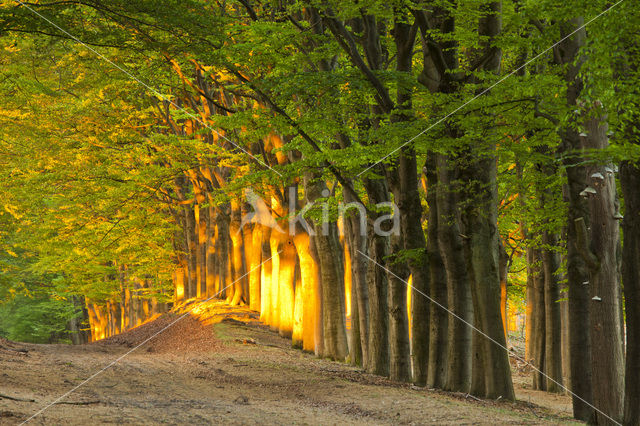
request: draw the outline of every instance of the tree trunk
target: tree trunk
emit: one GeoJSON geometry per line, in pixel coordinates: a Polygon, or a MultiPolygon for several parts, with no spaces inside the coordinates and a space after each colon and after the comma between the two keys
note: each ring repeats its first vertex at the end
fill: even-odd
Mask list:
{"type": "Polygon", "coordinates": [[[271,302],[272,280],[272,256],[270,243],[272,230],[270,228],[264,227],[261,248],[263,262],[261,266],[260,292],[261,294],[260,317],[260,321],[268,325],[271,320],[271,302]]]}
{"type": "MultiPolygon", "coordinates": [[[[527,279],[525,301],[525,359],[528,363],[533,361],[533,336],[535,332],[535,317],[534,313],[535,299],[535,290],[534,273],[533,268],[535,255],[533,247],[527,246],[526,251],[527,273],[527,279]]],[[[522,229],[526,229],[524,224],[522,229]]],[[[524,238],[528,240],[527,236],[524,238]]]]}
{"type": "MultiPolygon", "coordinates": [[[[619,216],[615,178],[611,171],[612,164],[604,165],[591,164],[586,167],[588,185],[597,192],[589,195],[588,201],[590,213],[589,237],[586,236],[585,222],[578,218],[575,223],[580,236],[584,237],[580,246],[582,253],[590,267],[590,277],[589,284],[591,301],[590,332],[592,348],[591,354],[594,405],[616,421],[623,421],[624,364],[620,290],[618,262],[619,234],[619,216]],[[586,247],[588,238],[591,246],[586,247]]],[[[608,147],[607,124],[598,110],[597,116],[589,119],[586,124],[587,135],[583,140],[584,149],[603,150],[608,147]]],[[[596,412],[598,424],[616,424],[600,413],[596,412]]]]}
{"type": "Polygon", "coordinates": [[[261,304],[260,282],[261,272],[261,264],[263,260],[262,255],[263,229],[261,224],[254,224],[251,233],[252,237],[251,242],[251,251],[249,257],[249,283],[250,303],[250,307],[252,310],[259,311],[261,304]]]}
{"type": "Polygon", "coordinates": [[[430,280],[430,296],[433,304],[430,309],[429,348],[427,387],[443,389],[447,381],[448,362],[447,357],[449,349],[449,334],[448,330],[449,320],[449,314],[444,308],[448,308],[447,277],[438,238],[438,232],[440,228],[440,218],[438,212],[438,201],[437,193],[439,186],[437,178],[436,161],[435,154],[429,152],[425,166],[428,190],[427,195],[427,202],[429,206],[429,213],[427,235],[428,239],[427,256],[429,260],[430,280]]]}
{"type": "Polygon", "coordinates": [[[200,300],[206,293],[206,243],[207,227],[206,210],[200,208],[200,204],[194,204],[194,223],[196,227],[195,231],[196,237],[195,245],[196,253],[196,273],[197,279],[195,296],[200,300]]]}
{"type": "Polygon", "coordinates": [[[216,250],[216,212],[214,206],[209,206],[206,241],[207,239],[206,260],[206,294],[207,298],[213,297],[215,294],[215,287],[216,275],[218,272],[216,266],[216,258],[215,254],[216,250]]]}
{"type": "Polygon", "coordinates": [[[279,256],[279,273],[278,277],[279,297],[279,312],[276,313],[279,315],[279,322],[278,327],[280,335],[284,337],[291,337],[293,329],[294,311],[294,294],[295,278],[296,252],[292,237],[283,236],[282,251],[279,256]]]}
{"type": "Polygon", "coordinates": [[[231,257],[232,279],[229,284],[233,290],[233,296],[227,298],[231,305],[240,305],[244,300],[244,288],[247,286],[243,283],[247,279],[246,272],[246,267],[243,231],[240,227],[241,219],[241,211],[239,206],[232,202],[231,219],[229,229],[229,238],[231,242],[231,257]]]}
{"type": "MultiPolygon", "coordinates": [[[[369,372],[383,376],[389,376],[389,353],[388,330],[388,303],[387,298],[388,284],[386,271],[374,263],[370,261],[367,272],[367,283],[369,298],[369,340],[368,344],[369,358],[367,363],[369,372]]],[[[369,244],[368,255],[377,262],[383,265],[384,259],[388,253],[388,239],[371,233],[368,238],[369,244]]]]}
{"type": "MultiPolygon", "coordinates": [[[[500,312],[499,241],[497,222],[497,163],[494,144],[485,143],[485,147],[479,151],[473,150],[464,169],[466,178],[471,184],[465,201],[471,205],[465,207],[464,217],[466,241],[471,282],[471,286],[475,316],[478,321],[475,326],[486,335],[482,343],[482,355],[485,389],[481,397],[515,399],[511,377],[511,372],[500,312]]],[[[500,1],[487,4],[483,7],[485,15],[480,19],[478,32],[481,37],[485,37],[483,53],[488,56],[481,70],[497,73],[500,69],[501,51],[491,44],[500,33],[502,25],[502,6],[500,1]]]]}
{"type": "MultiPolygon", "coordinates": [[[[567,224],[567,277],[569,293],[569,327],[571,366],[573,412],[576,419],[590,421],[593,415],[592,401],[591,346],[589,331],[585,324],[589,323],[589,310],[590,306],[588,282],[588,269],[577,248],[577,235],[574,220],[582,216],[588,222],[588,211],[585,200],[579,195],[586,185],[583,160],[578,154],[581,148],[578,133],[571,125],[561,130],[563,151],[571,155],[564,155],[564,164],[567,176],[568,213],[567,224]]],[[[558,47],[561,63],[567,66],[565,81],[567,85],[567,106],[575,110],[583,85],[579,75],[580,68],[584,59],[579,58],[579,52],[585,43],[586,31],[582,29],[561,42],[558,47]]],[[[584,22],[582,18],[577,18],[565,23],[561,34],[564,38],[582,26],[584,22]]]]}
{"type": "MultiPolygon", "coordinates": [[[[357,325],[357,337],[354,332],[354,338],[359,338],[359,343],[352,342],[353,346],[359,348],[359,359],[352,359],[352,361],[361,366],[366,370],[366,364],[368,353],[367,349],[368,331],[368,296],[366,286],[367,259],[359,252],[366,253],[366,239],[363,233],[366,232],[366,223],[362,223],[358,215],[353,215],[346,212],[343,217],[346,237],[346,245],[349,251],[351,262],[352,286],[352,295],[351,302],[352,316],[351,325],[354,329],[357,325]],[[357,312],[357,317],[353,314],[357,312]],[[356,320],[358,324],[353,324],[356,320]]],[[[345,199],[348,203],[353,202],[346,191],[345,199]]]]}
{"type": "Polygon", "coordinates": [[[345,322],[345,313],[343,283],[342,260],[337,239],[337,229],[334,222],[330,224],[329,235],[317,235],[313,238],[316,244],[316,248],[320,262],[320,270],[322,294],[322,315],[324,351],[323,356],[335,360],[344,361],[348,353],[348,349],[345,322]]]}
{"type": "Polygon", "coordinates": [[[282,234],[275,229],[272,229],[269,243],[270,245],[271,269],[271,289],[269,293],[271,297],[270,304],[270,313],[269,311],[267,326],[268,324],[273,331],[278,331],[280,318],[280,309],[279,305],[280,299],[279,290],[280,292],[280,284],[279,280],[280,276],[280,267],[281,253],[284,247],[283,246],[282,234]]]}
{"type": "Polygon", "coordinates": [[[353,217],[348,220],[351,222],[352,236],[351,253],[353,276],[353,282],[358,306],[360,335],[362,358],[362,365],[363,369],[367,370],[368,355],[369,351],[368,344],[369,316],[369,301],[367,283],[367,265],[369,261],[360,254],[365,253],[367,249],[366,230],[366,223],[361,223],[358,217],[353,217]]]}
{"type": "MultiPolygon", "coordinates": [[[[626,357],[625,392],[624,425],[640,425],[640,286],[640,167],[629,162],[623,162],[620,167],[620,181],[623,193],[625,205],[625,216],[622,224],[624,236],[624,242],[622,254],[622,277],[624,288],[626,315],[626,330],[627,334],[626,357]]],[[[634,138],[634,142],[638,143],[638,139],[634,138]]]]}
{"type": "MultiPolygon", "coordinates": [[[[378,214],[374,213],[368,218],[367,229],[368,255],[370,259],[367,259],[367,273],[366,277],[369,301],[368,359],[367,363],[369,372],[383,376],[389,376],[389,350],[388,329],[389,325],[388,310],[388,274],[385,268],[389,251],[389,240],[388,236],[381,235],[374,230],[373,221],[378,219],[378,214]]],[[[388,201],[388,193],[386,182],[382,180],[374,180],[366,179],[365,186],[370,203],[374,204],[388,201]]]]}
{"type": "Polygon", "coordinates": [[[499,267],[500,289],[500,310],[503,326],[505,333],[505,338],[507,342],[509,341],[508,332],[508,314],[507,309],[508,295],[508,291],[507,289],[508,285],[509,257],[506,252],[501,236],[499,239],[499,267]]]}
{"type": "Polygon", "coordinates": [[[562,392],[563,388],[561,386],[563,381],[562,374],[561,316],[559,300],[560,299],[558,278],[557,275],[560,264],[559,263],[558,254],[550,247],[554,248],[557,246],[558,236],[548,231],[543,231],[543,243],[544,247],[542,251],[544,278],[545,346],[545,355],[546,390],[550,392],[562,392]]]}
{"type": "MultiPolygon", "coordinates": [[[[389,376],[392,380],[406,382],[411,381],[410,351],[407,306],[407,280],[409,276],[408,268],[404,262],[391,261],[388,267],[390,272],[388,276],[389,283],[388,300],[389,322],[389,349],[390,367],[389,376]]],[[[400,237],[395,235],[391,237],[391,256],[398,253],[401,249],[402,242],[400,237]]]]}
{"type": "MultiPolygon", "coordinates": [[[[399,157],[394,192],[400,215],[400,226],[403,248],[412,254],[407,262],[412,279],[412,286],[406,292],[411,292],[411,351],[413,371],[413,382],[419,385],[425,385],[428,371],[430,302],[424,295],[429,293],[430,288],[429,263],[426,256],[427,244],[422,226],[422,209],[420,197],[416,154],[412,146],[406,146],[401,149],[399,157]]],[[[397,50],[396,71],[411,73],[416,34],[411,25],[401,19],[396,19],[393,32],[397,50]]],[[[394,121],[403,121],[411,118],[410,110],[412,105],[412,91],[400,86],[397,93],[398,112],[393,117],[394,121]]],[[[406,306],[406,300],[401,303],[406,306]]]]}
{"type": "Polygon", "coordinates": [[[318,262],[313,256],[310,244],[310,238],[307,232],[302,230],[297,230],[295,236],[295,244],[300,264],[302,300],[303,307],[302,312],[302,349],[309,352],[315,352],[316,348],[316,329],[318,326],[316,316],[317,306],[321,303],[318,290],[319,280],[318,262]]]}
{"type": "MultiPolygon", "coordinates": [[[[311,242],[314,247],[317,258],[320,275],[320,283],[323,343],[323,348],[322,356],[336,360],[344,361],[348,354],[348,348],[346,330],[345,315],[344,277],[342,253],[339,241],[336,222],[326,218],[329,222],[313,225],[316,235],[312,237],[311,242]]],[[[308,202],[313,202],[329,191],[323,181],[313,181],[310,176],[305,176],[305,194],[308,202]]]]}
{"type": "MultiPolygon", "coordinates": [[[[624,244],[622,248],[621,275],[624,290],[626,322],[626,346],[624,424],[628,426],[640,426],[640,356],[640,167],[637,162],[625,161],[620,166],[620,182],[624,198],[625,214],[622,225],[624,244]]],[[[637,73],[640,61],[636,53],[639,45],[637,35],[629,31],[623,39],[624,51],[615,67],[616,78],[622,87],[631,87],[633,91],[627,94],[629,100],[638,98],[637,73]]],[[[640,117],[636,107],[630,102],[630,108],[624,113],[623,125],[625,142],[634,144],[636,149],[640,143],[640,132],[638,128],[640,117]]]]}
{"type": "Polygon", "coordinates": [[[197,293],[198,276],[197,271],[197,261],[196,254],[197,248],[195,222],[194,212],[191,206],[186,206],[183,208],[185,217],[185,232],[187,249],[188,267],[188,291],[185,291],[185,299],[196,297],[197,293]]]}
{"type": "Polygon", "coordinates": [[[545,359],[545,345],[547,340],[545,336],[547,328],[546,324],[545,305],[545,277],[544,270],[541,266],[542,260],[541,250],[536,247],[533,251],[533,263],[531,269],[533,275],[532,282],[533,286],[532,297],[532,306],[533,312],[531,336],[531,352],[532,364],[536,367],[537,371],[533,371],[533,389],[538,390],[546,390],[546,380],[543,374],[546,370],[545,359]]]}
{"type": "MultiPolygon", "coordinates": [[[[437,208],[438,216],[437,221],[439,246],[446,271],[447,287],[447,306],[456,316],[449,314],[448,335],[449,343],[447,381],[445,389],[451,391],[468,392],[471,382],[471,368],[472,328],[468,325],[473,323],[473,309],[463,246],[459,224],[459,214],[456,208],[456,190],[453,186],[456,177],[451,178],[447,157],[438,154],[437,165],[438,180],[437,195],[437,208]]],[[[431,309],[440,309],[435,306],[431,309]]]]}

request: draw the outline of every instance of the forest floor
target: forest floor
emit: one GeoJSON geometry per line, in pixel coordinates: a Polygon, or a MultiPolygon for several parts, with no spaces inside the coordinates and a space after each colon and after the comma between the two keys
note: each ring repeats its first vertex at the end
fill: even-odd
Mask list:
{"type": "Polygon", "coordinates": [[[463,394],[453,394],[395,383],[363,372],[352,366],[320,359],[292,348],[290,342],[257,321],[256,314],[245,308],[231,308],[218,301],[188,305],[180,311],[191,313],[118,361],[124,355],[180,317],[181,313],[169,313],[120,335],[83,346],[25,344],[0,340],[0,424],[19,424],[108,365],[112,365],[30,421],[36,424],[330,424],[570,424],[571,400],[567,395],[552,395],[527,389],[531,375],[513,370],[518,402],[476,400],[463,394]]]}

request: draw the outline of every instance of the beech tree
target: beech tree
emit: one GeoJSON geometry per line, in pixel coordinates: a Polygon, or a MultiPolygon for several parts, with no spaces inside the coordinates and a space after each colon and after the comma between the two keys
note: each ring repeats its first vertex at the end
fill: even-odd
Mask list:
{"type": "Polygon", "coordinates": [[[53,285],[48,294],[66,296],[74,306],[84,303],[94,340],[118,333],[185,301],[218,298],[259,311],[261,320],[301,349],[399,381],[494,399],[515,400],[511,377],[507,298],[515,273],[509,270],[515,256],[526,266],[527,358],[533,365],[534,388],[555,392],[571,390],[576,418],[600,423],[637,421],[638,392],[636,200],[637,163],[636,99],[637,13],[629,4],[498,1],[317,2],[95,1],[1,4],[0,39],[4,52],[1,153],[3,207],[10,220],[11,252],[28,257],[30,271],[53,285]],[[561,314],[565,297],[568,315],[561,314]]]}

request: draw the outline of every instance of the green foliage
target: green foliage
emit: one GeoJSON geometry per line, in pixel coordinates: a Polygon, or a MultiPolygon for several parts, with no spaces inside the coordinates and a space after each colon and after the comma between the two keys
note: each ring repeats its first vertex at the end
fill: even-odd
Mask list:
{"type": "Polygon", "coordinates": [[[41,294],[34,296],[19,294],[7,301],[0,303],[0,336],[16,341],[36,343],[70,343],[66,326],[69,320],[76,314],[74,304],[64,299],[56,299],[53,295],[41,294]]]}
{"type": "MultiPolygon", "coordinates": [[[[31,4],[31,8],[55,23],[47,22],[27,8],[4,2],[0,7],[0,97],[0,209],[0,297],[26,297],[24,273],[47,285],[52,295],[82,294],[95,301],[107,300],[120,286],[112,278],[120,265],[128,265],[132,276],[151,280],[157,293],[167,292],[177,250],[173,240],[180,227],[181,204],[195,197],[186,175],[212,163],[229,171],[225,188],[212,188],[205,204],[224,205],[251,186],[257,193],[270,194],[267,186],[289,185],[307,174],[323,180],[336,180],[327,164],[331,164],[364,195],[357,178],[364,169],[385,156],[384,164],[393,169],[399,147],[411,139],[421,166],[427,153],[465,152],[474,157],[498,154],[500,210],[499,232],[513,258],[513,268],[521,269],[524,249],[522,227],[530,232],[529,244],[539,246],[542,231],[560,232],[567,212],[561,191],[564,181],[558,131],[563,126],[579,127],[580,110],[570,110],[565,101],[564,66],[558,65],[552,45],[562,37],[565,22],[578,17],[588,20],[605,10],[606,1],[503,0],[503,31],[494,43],[503,50],[499,76],[472,68],[484,39],[478,36],[478,23],[485,0],[432,1],[429,6],[450,12],[457,23],[450,33],[433,26],[424,33],[428,39],[460,45],[459,76],[451,93],[436,93],[423,84],[423,46],[417,43],[411,72],[396,72],[397,49],[391,31],[380,34],[379,47],[384,61],[373,73],[394,101],[403,90],[413,94],[411,110],[380,110],[376,90],[328,28],[321,32],[304,17],[314,7],[324,16],[338,15],[358,41],[365,36],[356,19],[369,14],[380,23],[415,22],[411,10],[422,6],[414,1],[341,1],[253,2],[254,20],[244,2],[117,0],[108,2],[58,2],[31,4]],[[234,110],[201,118],[202,96],[179,77],[177,69],[189,79],[197,72],[215,89],[224,88],[234,110]],[[270,133],[284,134],[284,146],[277,151],[296,156],[296,161],[266,169],[261,153],[252,159],[245,154],[270,133]],[[191,134],[185,130],[187,121],[198,122],[191,134]],[[224,135],[225,143],[212,143],[215,133],[224,135]],[[484,88],[497,86],[471,102],[484,88]],[[393,120],[400,111],[409,119],[393,120]],[[89,49],[69,37],[91,44],[89,49]]],[[[600,154],[606,159],[640,161],[638,145],[624,138],[625,130],[637,126],[638,90],[638,8],[631,2],[625,2],[589,25],[583,72],[586,88],[581,102],[603,101],[614,133],[611,150],[600,154]]],[[[54,301],[39,296],[30,300],[41,314],[54,301]]],[[[340,188],[326,200],[334,218],[341,195],[340,188]]],[[[405,252],[401,259],[422,258],[421,253],[405,252]]],[[[380,170],[370,169],[363,177],[378,177],[380,170]]],[[[366,52],[358,43],[357,52],[366,62],[366,52]]],[[[317,219],[322,212],[312,209],[308,217],[317,219]]],[[[471,189],[473,182],[461,182],[458,186],[471,189]]]]}

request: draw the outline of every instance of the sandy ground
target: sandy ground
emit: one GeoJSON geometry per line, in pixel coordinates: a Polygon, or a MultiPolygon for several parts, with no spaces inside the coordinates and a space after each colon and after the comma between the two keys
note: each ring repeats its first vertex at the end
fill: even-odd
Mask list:
{"type": "MultiPolygon", "coordinates": [[[[530,377],[515,374],[519,402],[477,401],[462,394],[450,394],[396,383],[364,373],[351,366],[319,359],[290,347],[290,342],[257,322],[254,313],[242,308],[229,308],[218,302],[210,302],[205,306],[199,305],[188,315],[90,380],[31,420],[32,424],[137,424],[322,424],[331,425],[354,424],[570,424],[570,398],[564,395],[551,395],[526,389],[530,377]]],[[[175,321],[180,316],[173,312],[119,336],[83,346],[21,344],[0,340],[0,424],[19,424],[175,321]]]]}

